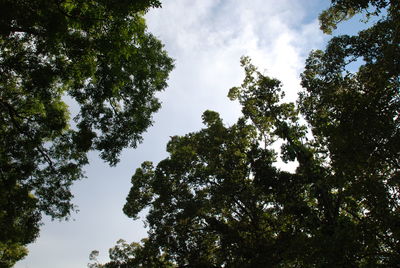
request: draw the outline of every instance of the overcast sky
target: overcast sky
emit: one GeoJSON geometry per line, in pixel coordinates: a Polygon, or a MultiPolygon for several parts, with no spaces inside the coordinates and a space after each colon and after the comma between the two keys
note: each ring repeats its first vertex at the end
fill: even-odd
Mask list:
{"type": "Polygon", "coordinates": [[[175,68],[170,75],[169,87],[159,95],[164,105],[154,117],[154,124],[144,136],[144,142],[134,150],[125,150],[117,167],[111,168],[101,161],[95,152],[90,154],[90,165],[86,167],[87,178],[75,184],[72,190],[75,196],[74,202],[80,211],[72,216],[68,222],[51,221],[45,218],[40,236],[35,243],[29,246],[30,253],[28,257],[16,265],[17,268],[60,268],[87,267],[89,253],[95,249],[100,251],[99,260],[107,261],[108,251],[121,237],[129,242],[138,241],[147,235],[143,225],[143,218],[135,221],[126,217],[121,211],[130,187],[130,179],[135,170],[144,161],[149,160],[156,163],[167,156],[165,148],[170,136],[181,135],[202,129],[201,118],[203,111],[210,109],[219,112],[226,124],[233,124],[240,114],[240,108],[237,103],[230,102],[226,96],[230,87],[240,85],[244,75],[239,63],[240,57],[244,55],[250,56],[261,71],[282,81],[289,99],[294,101],[299,88],[299,75],[303,69],[305,58],[312,49],[322,48],[329,38],[320,32],[317,19],[319,13],[330,4],[327,0],[165,0],[161,9],[150,11],[146,16],[150,32],[162,40],[169,55],[175,59],[175,68]]]}

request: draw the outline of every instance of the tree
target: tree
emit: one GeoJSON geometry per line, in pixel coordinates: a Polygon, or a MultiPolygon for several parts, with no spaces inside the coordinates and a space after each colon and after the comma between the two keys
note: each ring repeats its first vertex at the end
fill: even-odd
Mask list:
{"type": "Polygon", "coordinates": [[[364,170],[368,164],[372,170],[376,170],[400,168],[399,156],[400,146],[398,142],[399,134],[399,122],[398,115],[400,108],[399,96],[400,78],[399,61],[400,49],[398,45],[400,41],[400,3],[396,1],[365,1],[334,1],[333,6],[321,15],[322,28],[329,32],[331,27],[336,27],[336,22],[329,21],[337,9],[346,12],[360,12],[370,6],[367,16],[378,15],[384,7],[387,14],[380,18],[374,25],[354,36],[341,36],[332,38],[325,51],[313,51],[306,63],[306,67],[302,77],[302,83],[304,90],[300,96],[300,107],[315,132],[327,139],[331,158],[341,166],[347,165],[349,170],[358,173],[357,166],[364,170]],[[358,72],[350,72],[348,66],[354,62],[361,62],[358,72]]]}
{"type": "MultiPolygon", "coordinates": [[[[332,7],[321,16],[322,28],[333,29],[339,21],[366,10],[369,17],[385,9],[386,14],[381,16],[374,25],[354,36],[341,36],[332,38],[325,51],[315,51],[310,54],[302,78],[302,89],[297,106],[282,101],[281,83],[258,72],[246,57],[241,60],[246,74],[242,86],[230,89],[229,97],[241,103],[243,116],[232,126],[226,127],[216,112],[206,111],[203,115],[204,129],[181,137],[173,136],[167,146],[169,156],[155,166],[145,161],[132,177],[132,186],[123,212],[134,220],[143,209],[148,209],[146,220],[149,229],[147,242],[142,245],[143,250],[170,262],[176,267],[397,267],[400,262],[400,134],[399,113],[400,98],[399,1],[333,1],[332,7]],[[293,172],[283,171],[275,166],[279,155],[282,161],[298,161],[298,168],[293,172]],[[349,65],[358,59],[359,65],[358,72],[351,71],[349,65]],[[308,126],[300,124],[299,114],[303,115],[308,126]],[[274,148],[278,140],[282,145],[278,153],[274,148]]],[[[120,259],[118,263],[140,262],[140,258],[130,255],[120,259]]],[[[108,265],[112,265],[117,263],[112,260],[108,265]]]]}
{"type": "MultiPolygon", "coordinates": [[[[398,184],[374,182],[364,174],[346,174],[346,165],[341,170],[330,156],[322,135],[308,141],[306,133],[307,128],[299,123],[299,117],[294,104],[282,102],[281,83],[258,72],[246,57],[242,62],[246,72],[246,77],[241,87],[231,89],[229,95],[230,99],[238,99],[242,106],[243,117],[233,126],[225,127],[217,112],[207,111],[202,116],[207,128],[181,137],[173,137],[166,147],[170,155],[155,167],[149,162],[143,163],[132,178],[132,187],[124,207],[125,214],[135,219],[142,209],[148,208],[147,224],[150,228],[147,242],[143,245],[142,250],[152,252],[150,256],[162,257],[169,265],[144,265],[149,267],[183,267],[349,267],[393,266],[399,261],[397,222],[395,202],[400,202],[398,184]],[[298,161],[299,166],[293,174],[276,168],[277,154],[271,146],[278,140],[282,140],[281,156],[284,161],[298,161]],[[375,215],[376,210],[369,206],[373,201],[379,205],[379,215],[375,215]],[[379,203],[388,199],[392,201],[379,203]],[[392,192],[385,191],[390,187],[392,192]]],[[[121,260],[108,262],[104,267],[120,267],[115,265],[142,261],[132,253],[121,260]]],[[[393,179],[388,175],[382,174],[389,180],[393,179]]]]}
{"type": "MultiPolygon", "coordinates": [[[[206,111],[203,115],[203,120],[207,127],[198,132],[181,137],[173,137],[166,147],[171,156],[162,161],[154,168],[150,162],[143,163],[132,178],[132,187],[123,210],[127,215],[134,218],[146,207],[150,208],[147,218],[147,223],[150,229],[147,243],[143,246],[145,251],[152,250],[153,256],[162,257],[177,267],[266,267],[279,263],[285,255],[296,255],[297,250],[307,237],[294,227],[295,219],[290,210],[301,215],[303,211],[295,208],[300,207],[307,211],[306,202],[302,196],[306,190],[306,186],[301,186],[302,177],[277,170],[273,165],[276,159],[275,153],[266,147],[276,138],[284,134],[291,140],[286,143],[287,157],[291,157],[289,151],[299,149],[299,154],[303,154],[299,141],[303,128],[297,124],[297,117],[293,104],[280,103],[280,81],[260,75],[245,57],[242,62],[245,67],[247,75],[242,88],[231,89],[230,97],[239,99],[243,106],[244,117],[231,127],[225,127],[216,112],[206,111]],[[280,206],[285,199],[291,204],[283,213],[280,206]],[[292,241],[292,245],[283,242],[292,241]]],[[[135,260],[135,255],[126,258],[124,264],[135,260]]],[[[104,267],[113,267],[116,261],[112,261],[104,267]]],[[[288,264],[295,259],[287,259],[288,264]]]]}
{"type": "Polygon", "coordinates": [[[3,245],[25,245],[36,238],[42,212],[56,218],[66,218],[73,208],[70,187],[73,182],[83,177],[82,167],[87,163],[87,151],[98,150],[102,158],[113,166],[117,163],[119,154],[123,148],[136,146],[141,140],[141,134],[152,124],[151,117],[161,106],[154,94],[167,86],[166,81],[174,63],[163,49],[162,43],[147,31],[143,15],[149,8],[161,6],[159,0],[123,1],[109,1],[95,0],[91,1],[37,0],[33,1],[5,0],[0,3],[0,190],[0,228],[7,231],[2,233],[0,239],[0,259],[7,255],[3,245]],[[80,110],[74,118],[74,126],[70,126],[70,112],[65,98],[73,99],[80,110]]]}
{"type": "Polygon", "coordinates": [[[142,243],[133,243],[129,244],[122,240],[117,241],[117,245],[109,250],[109,254],[111,262],[104,264],[100,264],[97,259],[99,252],[94,250],[90,255],[90,260],[94,262],[94,263],[87,264],[89,268],[125,268],[148,267],[166,267],[170,268],[174,267],[173,264],[165,260],[163,256],[157,256],[156,250],[152,252],[151,247],[143,246],[147,243],[146,239],[142,240],[142,243]]]}
{"type": "MultiPolygon", "coordinates": [[[[374,265],[383,264],[394,266],[399,263],[400,241],[400,202],[399,188],[400,178],[400,113],[400,46],[400,3],[396,1],[352,1],[335,1],[333,6],[321,15],[322,29],[330,31],[330,27],[335,28],[338,21],[333,20],[336,11],[358,13],[365,11],[368,17],[380,15],[375,24],[353,36],[340,36],[332,38],[325,51],[313,51],[307,61],[305,70],[302,76],[303,91],[300,96],[300,110],[309,123],[314,135],[319,141],[320,149],[327,152],[332,172],[338,175],[342,199],[352,200],[359,207],[356,219],[360,224],[356,231],[364,236],[364,244],[369,244],[369,249],[366,255],[374,265]],[[349,66],[356,61],[360,65],[357,72],[352,72],[349,66]]],[[[346,201],[348,206],[354,206],[346,201]]]]}

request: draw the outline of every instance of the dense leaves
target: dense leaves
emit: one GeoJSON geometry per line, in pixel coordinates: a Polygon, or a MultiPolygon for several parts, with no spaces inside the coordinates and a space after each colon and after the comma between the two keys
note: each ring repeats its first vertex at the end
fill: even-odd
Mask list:
{"type": "MultiPolygon", "coordinates": [[[[242,61],[246,71],[246,77],[241,87],[231,89],[229,96],[242,104],[244,116],[233,126],[225,127],[216,112],[208,111],[202,115],[206,128],[182,137],[173,137],[166,148],[170,156],[155,167],[146,161],[132,178],[132,188],[128,196],[124,211],[129,217],[136,218],[139,212],[148,207],[147,223],[150,229],[148,240],[139,248],[150,256],[169,261],[164,267],[213,267],[295,267],[394,266],[398,261],[398,207],[399,195],[398,182],[381,183],[380,178],[345,172],[345,165],[341,171],[334,161],[326,156],[324,143],[318,139],[307,141],[305,127],[300,125],[294,105],[282,102],[281,85],[279,81],[262,75],[245,57],[242,61]],[[299,165],[295,173],[283,171],[276,167],[277,155],[273,149],[275,140],[282,140],[282,158],[286,161],[298,160],[299,165]]],[[[142,263],[148,259],[131,254],[123,260],[113,261],[100,267],[112,267],[118,263],[142,263]]],[[[163,267],[159,264],[153,266],[147,263],[146,267],[163,267]]],[[[380,175],[387,179],[392,179],[386,174],[380,175]]]]}
{"type": "Polygon", "coordinates": [[[99,252],[94,250],[90,255],[90,260],[94,262],[87,265],[90,268],[128,268],[151,267],[164,267],[171,268],[175,266],[172,263],[166,260],[164,256],[158,256],[157,252],[157,248],[151,248],[151,246],[148,246],[146,238],[140,243],[133,243],[129,244],[122,240],[117,241],[117,245],[109,250],[109,254],[111,262],[104,264],[100,264],[97,259],[99,252]]]}
{"type": "Polygon", "coordinates": [[[331,170],[338,178],[336,187],[341,193],[341,200],[348,207],[357,207],[358,213],[353,213],[358,226],[354,233],[363,234],[363,244],[368,245],[368,251],[365,255],[365,262],[375,266],[379,264],[393,266],[399,262],[400,216],[399,190],[400,176],[400,65],[400,10],[398,1],[337,1],[334,6],[347,9],[352,8],[359,12],[368,7],[377,9],[376,15],[385,8],[386,15],[380,17],[376,23],[369,28],[360,32],[355,36],[341,36],[332,38],[325,51],[316,51],[312,53],[306,63],[305,71],[302,76],[303,91],[300,96],[300,108],[309,123],[320,150],[326,152],[331,170]],[[352,71],[355,62],[359,67],[357,72],[352,71]]]}
{"type": "Polygon", "coordinates": [[[355,170],[359,165],[364,170],[368,164],[372,170],[381,171],[385,165],[389,165],[389,169],[400,166],[399,157],[400,145],[398,141],[400,137],[399,128],[400,92],[400,63],[399,59],[400,51],[400,12],[398,1],[389,9],[388,14],[371,27],[354,36],[340,36],[331,39],[325,52],[319,51],[312,52],[306,63],[306,68],[302,76],[302,84],[305,90],[300,97],[301,110],[311,125],[315,134],[326,139],[332,160],[339,162],[339,166],[347,165],[349,170],[355,170]],[[358,72],[352,72],[349,66],[355,62],[361,63],[358,72]]]}
{"type": "MultiPolygon", "coordinates": [[[[377,22],[355,36],[340,36],[332,38],[325,51],[315,51],[310,54],[302,78],[302,87],[297,107],[293,104],[284,102],[280,82],[257,71],[247,58],[241,59],[246,74],[243,84],[230,90],[229,97],[242,105],[243,116],[232,126],[225,126],[216,112],[206,111],[203,115],[205,129],[179,137],[173,137],[167,145],[168,157],[155,166],[149,162],[143,163],[132,178],[132,187],[123,211],[134,220],[142,210],[148,211],[146,222],[149,228],[149,236],[144,244],[126,247],[169,262],[156,265],[146,263],[146,267],[257,267],[397,267],[400,262],[400,118],[400,92],[399,1],[373,1],[340,0],[332,2],[332,7],[321,15],[322,29],[329,32],[342,20],[364,11],[370,16],[379,15],[377,22]],[[286,162],[295,161],[299,164],[295,171],[290,172],[279,169],[276,164],[280,159],[286,162]],[[300,125],[299,112],[304,116],[308,126],[300,125]],[[278,143],[282,148],[276,153],[278,143]]],[[[131,254],[97,267],[115,267],[112,265],[148,261],[140,255],[131,254]]]]}
{"type": "Polygon", "coordinates": [[[141,135],[151,124],[151,115],[161,107],[154,93],[165,89],[168,74],[172,68],[172,60],[167,55],[160,41],[147,32],[143,15],[149,8],[161,6],[158,0],[126,1],[109,1],[95,0],[91,1],[59,0],[43,1],[4,0],[0,2],[0,182],[0,227],[2,231],[0,242],[0,260],[4,257],[3,244],[16,243],[23,245],[33,240],[37,233],[41,212],[56,218],[65,218],[72,210],[70,186],[74,181],[83,177],[82,166],[87,163],[87,151],[98,150],[103,159],[113,165],[117,164],[119,154],[123,148],[136,146],[141,140],[141,135]],[[65,100],[75,109],[74,126],[70,126],[70,110],[65,100]]]}

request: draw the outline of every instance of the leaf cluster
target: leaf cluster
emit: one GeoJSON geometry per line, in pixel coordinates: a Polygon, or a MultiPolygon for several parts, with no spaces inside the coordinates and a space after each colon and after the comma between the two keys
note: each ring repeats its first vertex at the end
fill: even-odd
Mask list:
{"type": "Polygon", "coordinates": [[[8,231],[0,240],[5,245],[16,243],[23,245],[33,241],[37,234],[42,212],[54,218],[65,218],[73,211],[71,187],[73,182],[84,177],[82,167],[88,163],[87,153],[92,150],[99,151],[101,157],[111,165],[115,165],[123,148],[136,146],[141,140],[141,135],[152,123],[151,115],[160,108],[160,102],[154,95],[165,88],[168,75],[173,67],[173,61],[167,54],[160,41],[147,31],[143,15],[150,7],[160,7],[160,2],[156,0],[122,1],[37,0],[33,1],[17,0],[5,0],[0,2],[0,191],[0,229],[8,231]],[[25,228],[26,237],[20,238],[20,228],[25,228]],[[20,227],[25,222],[30,222],[24,227],[20,227]],[[75,115],[71,121],[71,113],[75,115]]]}
{"type": "MultiPolygon", "coordinates": [[[[173,136],[167,146],[169,156],[155,166],[149,162],[144,162],[132,177],[132,186],[124,208],[124,213],[135,220],[141,211],[148,210],[146,222],[149,228],[148,239],[141,247],[152,256],[161,257],[174,267],[397,267],[400,260],[400,178],[399,71],[399,2],[380,0],[336,0],[321,16],[322,29],[329,32],[341,21],[367,9],[371,17],[383,11],[388,12],[369,28],[353,36],[340,36],[332,38],[325,51],[313,51],[306,62],[305,70],[301,76],[303,89],[300,93],[297,105],[284,102],[280,81],[261,74],[246,56],[241,62],[245,72],[245,78],[241,86],[232,88],[227,97],[240,102],[243,116],[233,126],[225,126],[216,112],[206,111],[203,115],[205,129],[182,136],[173,136]],[[277,156],[274,145],[278,141],[282,144],[280,155],[283,162],[296,161],[299,165],[293,173],[276,168],[277,156]],[[307,121],[307,126],[301,125],[300,114],[307,121]],[[358,61],[358,71],[350,69],[358,61]]],[[[138,258],[130,254],[122,263],[128,263],[138,258]]]]}

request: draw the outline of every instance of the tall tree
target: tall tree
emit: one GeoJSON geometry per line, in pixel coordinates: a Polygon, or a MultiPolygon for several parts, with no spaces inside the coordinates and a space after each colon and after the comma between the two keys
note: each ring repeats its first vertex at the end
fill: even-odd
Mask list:
{"type": "MultiPolygon", "coordinates": [[[[119,154],[123,148],[136,146],[141,140],[141,135],[152,123],[151,116],[161,106],[154,94],[167,86],[166,81],[174,63],[164,50],[160,41],[147,31],[143,15],[149,8],[161,6],[159,0],[119,1],[37,0],[33,1],[15,0],[2,0],[0,6],[0,183],[0,260],[6,262],[10,252],[18,245],[22,246],[33,241],[37,234],[42,212],[54,218],[66,218],[72,209],[70,187],[73,182],[83,177],[82,167],[87,163],[87,151],[98,150],[102,158],[113,166],[117,163],[119,154]],[[75,127],[70,126],[70,111],[65,98],[72,98],[79,108],[79,113],[74,117],[75,127]]],[[[25,251],[20,247],[19,256],[25,251]]]]}
{"type": "Polygon", "coordinates": [[[369,246],[365,256],[373,265],[384,264],[395,267],[400,261],[400,213],[400,73],[400,1],[366,1],[334,1],[332,7],[321,15],[321,28],[327,32],[331,31],[343,17],[337,15],[363,13],[369,18],[376,16],[374,25],[353,36],[340,36],[332,38],[325,51],[313,51],[307,61],[305,70],[301,77],[304,90],[301,94],[299,102],[301,111],[309,123],[315,137],[319,140],[320,150],[328,152],[330,169],[338,176],[337,189],[341,192],[340,199],[346,202],[348,207],[358,204],[358,211],[354,216],[354,221],[359,222],[355,232],[363,236],[363,244],[369,246]],[[357,73],[353,71],[354,64],[359,65],[357,73]]]}
{"type": "MultiPolygon", "coordinates": [[[[342,20],[364,11],[367,17],[378,15],[376,23],[354,36],[340,36],[332,38],[325,51],[313,51],[306,63],[297,110],[294,104],[283,102],[280,82],[259,73],[247,58],[241,59],[246,75],[242,86],[230,90],[229,97],[240,101],[243,115],[234,126],[226,127],[216,112],[208,111],[203,114],[205,129],[180,137],[173,137],[166,147],[170,156],[154,166],[149,162],[143,163],[132,178],[132,187],[123,210],[129,217],[136,218],[139,212],[148,208],[149,239],[139,247],[143,255],[128,254],[117,261],[121,264],[149,261],[146,256],[159,257],[175,267],[397,267],[400,262],[400,94],[399,1],[338,0],[332,2],[332,7],[321,15],[322,29],[329,33],[342,20]],[[278,154],[273,148],[278,140],[282,145],[279,154],[283,161],[298,161],[296,172],[286,172],[277,168],[278,154]],[[299,112],[305,117],[308,126],[301,126],[299,112]],[[358,71],[354,72],[352,62],[357,62],[358,71]]],[[[118,262],[112,261],[99,267],[113,267],[118,262]]]]}
{"type": "Polygon", "coordinates": [[[206,129],[180,137],[173,137],[166,147],[170,155],[155,167],[149,162],[143,163],[132,178],[132,187],[123,211],[130,217],[136,218],[139,212],[148,207],[147,223],[150,229],[148,239],[144,244],[124,247],[125,251],[132,252],[103,265],[99,264],[92,267],[120,267],[115,265],[141,264],[146,263],[146,267],[229,267],[360,267],[393,266],[397,264],[400,256],[398,249],[398,222],[399,184],[391,175],[395,170],[373,177],[368,174],[347,173],[347,165],[338,166],[330,153],[326,138],[317,133],[312,141],[307,139],[307,128],[301,125],[294,104],[282,102],[281,83],[258,72],[245,57],[242,62],[246,72],[246,77],[241,87],[231,89],[229,95],[231,99],[238,99],[242,106],[243,117],[233,126],[226,127],[216,112],[208,111],[202,114],[206,129]],[[282,144],[280,152],[283,161],[297,161],[299,165],[294,173],[283,171],[276,167],[277,154],[271,146],[279,139],[282,144]],[[165,262],[152,263],[154,258],[165,262]],[[388,182],[382,183],[383,176],[388,182]]]}
{"type": "MultiPolygon", "coordinates": [[[[281,136],[286,138],[285,147],[286,157],[291,160],[297,153],[303,157],[305,162],[311,162],[305,148],[301,144],[301,138],[304,134],[304,128],[299,125],[297,115],[293,104],[279,103],[282,95],[280,82],[261,75],[246,57],[241,61],[246,70],[246,78],[241,88],[231,89],[230,98],[239,100],[243,106],[243,115],[234,126],[226,127],[216,112],[207,111],[202,115],[206,127],[200,131],[180,137],[174,136],[166,147],[170,155],[155,167],[149,162],[143,163],[132,178],[132,187],[123,211],[130,217],[136,218],[139,212],[148,207],[147,223],[150,229],[148,239],[140,248],[145,254],[139,256],[135,254],[124,255],[123,265],[138,262],[149,262],[149,257],[165,260],[165,265],[150,265],[146,267],[239,267],[268,267],[284,261],[288,264],[297,262],[294,257],[302,253],[301,246],[308,236],[295,226],[298,217],[301,221],[310,223],[315,220],[309,213],[317,217],[307,206],[307,202],[312,202],[306,194],[308,190],[301,176],[281,171],[272,165],[276,162],[276,154],[268,145],[281,136]]],[[[118,267],[121,263],[121,259],[113,260],[109,263],[92,267],[118,267]]],[[[132,253],[138,248],[134,245],[131,249],[132,253]]]]}

